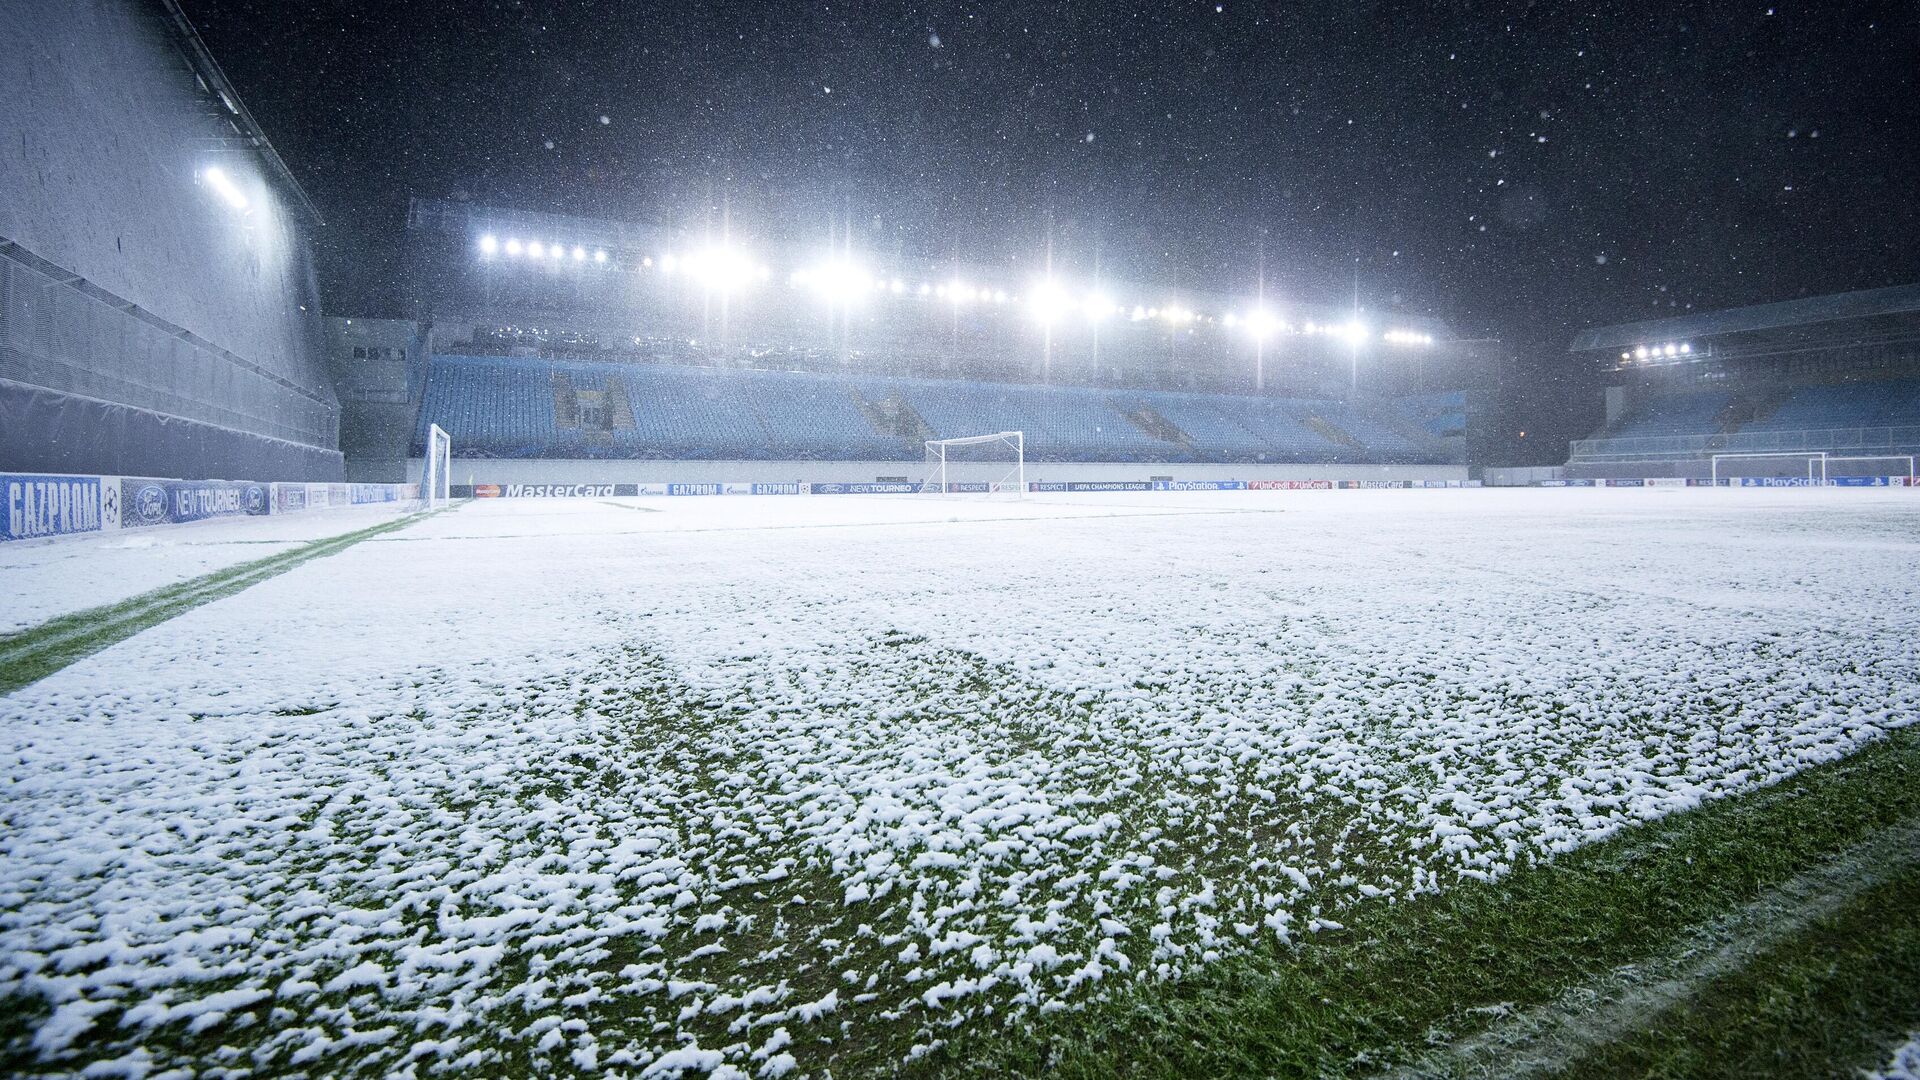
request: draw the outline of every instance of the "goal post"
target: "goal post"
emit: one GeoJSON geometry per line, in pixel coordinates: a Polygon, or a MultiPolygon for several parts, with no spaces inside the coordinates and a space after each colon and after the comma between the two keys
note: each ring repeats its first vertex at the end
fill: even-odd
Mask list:
{"type": "Polygon", "coordinates": [[[1794,486],[1826,486],[1829,454],[1819,451],[1804,452],[1758,452],[1713,454],[1711,460],[1711,474],[1714,487],[1724,483],[1739,487],[1743,479],[1754,478],[1790,483],[1794,486]]]}
{"type": "Polygon", "coordinates": [[[420,497],[426,508],[433,509],[450,501],[451,439],[447,432],[434,423],[427,433],[420,486],[420,497]]]}
{"type": "Polygon", "coordinates": [[[1024,432],[1005,431],[991,434],[925,441],[925,466],[919,490],[924,494],[1007,494],[1023,496],[1026,489],[1024,473],[1024,432]]]}

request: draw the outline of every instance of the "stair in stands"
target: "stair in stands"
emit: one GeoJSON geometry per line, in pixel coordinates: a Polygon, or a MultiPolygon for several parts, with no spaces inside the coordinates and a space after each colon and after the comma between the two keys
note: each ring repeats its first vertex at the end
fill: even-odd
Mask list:
{"type": "Polygon", "coordinates": [[[1349,433],[1317,415],[1308,414],[1303,417],[1304,424],[1324,439],[1348,449],[1364,453],[1368,449],[1362,442],[1349,433]]]}
{"type": "Polygon", "coordinates": [[[564,429],[578,427],[578,407],[577,396],[570,377],[565,372],[556,370],[552,373],[550,383],[552,389],[554,422],[556,426],[564,429]]]}

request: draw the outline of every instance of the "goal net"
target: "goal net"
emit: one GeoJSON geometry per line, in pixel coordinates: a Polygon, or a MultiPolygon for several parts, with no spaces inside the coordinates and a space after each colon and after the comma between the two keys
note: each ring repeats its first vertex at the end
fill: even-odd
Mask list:
{"type": "Polygon", "coordinates": [[[927,440],[925,444],[925,469],[920,488],[922,494],[1009,494],[1019,496],[1025,493],[1024,462],[1024,432],[1010,431],[970,437],[927,440]]]}
{"type": "Polygon", "coordinates": [[[436,424],[430,426],[426,442],[420,488],[420,498],[429,510],[445,504],[450,498],[451,439],[447,433],[436,424]]]}
{"type": "Polygon", "coordinates": [[[1829,482],[1849,481],[1879,483],[1892,482],[1912,486],[1915,476],[1916,455],[1830,455],[1827,460],[1829,482]]]}
{"type": "Polygon", "coordinates": [[[1824,452],[1715,453],[1711,461],[1712,477],[1715,485],[1744,486],[1824,486],[1827,481],[1828,455],[1824,452]]]}

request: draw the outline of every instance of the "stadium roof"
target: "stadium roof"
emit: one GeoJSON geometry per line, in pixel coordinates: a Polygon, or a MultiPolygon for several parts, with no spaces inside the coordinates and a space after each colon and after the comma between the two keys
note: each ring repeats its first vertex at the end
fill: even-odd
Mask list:
{"type": "Polygon", "coordinates": [[[294,204],[314,225],[323,223],[318,210],[273,147],[226,77],[202,39],[176,0],[161,0],[168,27],[183,55],[206,90],[224,108],[225,118],[236,132],[236,142],[250,150],[262,160],[267,170],[285,189],[294,204]]]}
{"type": "Polygon", "coordinates": [[[1879,317],[1920,313],[1920,283],[1813,297],[1679,317],[1650,320],[1589,329],[1576,336],[1569,350],[1573,352],[1619,349],[1657,341],[1697,340],[1714,336],[1879,317]]]}

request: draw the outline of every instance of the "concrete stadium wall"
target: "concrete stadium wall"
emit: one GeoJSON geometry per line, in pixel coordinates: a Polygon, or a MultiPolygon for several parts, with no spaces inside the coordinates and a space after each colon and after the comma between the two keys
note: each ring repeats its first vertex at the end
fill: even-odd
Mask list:
{"type": "MultiPolygon", "coordinates": [[[[42,391],[41,406],[63,394],[84,423],[97,402],[230,431],[238,438],[205,440],[211,458],[177,470],[173,461],[142,461],[140,445],[100,445],[91,460],[61,459],[60,467],[180,475],[247,475],[249,436],[312,447],[294,480],[339,478],[338,405],[324,364],[314,272],[297,193],[270,180],[267,166],[198,79],[174,40],[162,6],[133,0],[71,0],[59,3],[0,3],[0,104],[0,247],[16,252],[5,293],[7,333],[0,335],[0,377],[42,391]],[[219,166],[247,199],[244,210],[230,205],[205,178],[209,166],[219,166]]],[[[0,466],[41,467],[47,463],[7,460],[0,466]]]]}
{"type": "MultiPolygon", "coordinates": [[[[455,457],[450,473],[453,484],[743,483],[870,483],[881,477],[922,479],[923,462],[821,461],[657,461],[557,459],[472,459],[455,457]]],[[[1158,476],[1181,480],[1466,480],[1469,472],[1464,466],[1407,466],[1065,463],[1028,463],[1025,478],[1030,482],[1087,481],[1144,481],[1158,476]]],[[[420,459],[410,460],[405,481],[417,484],[421,473],[420,459]]],[[[965,479],[982,479],[975,466],[969,466],[965,479]]]]}

